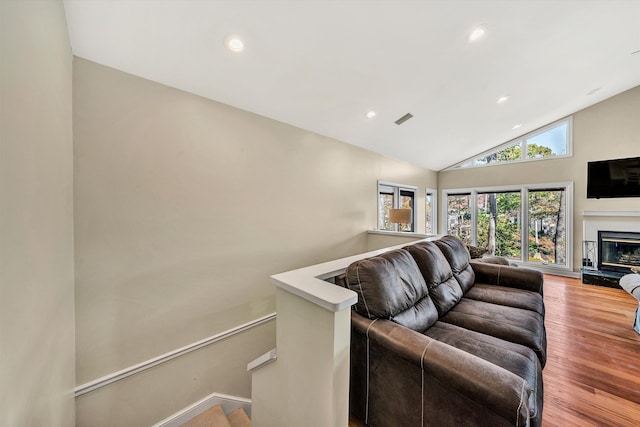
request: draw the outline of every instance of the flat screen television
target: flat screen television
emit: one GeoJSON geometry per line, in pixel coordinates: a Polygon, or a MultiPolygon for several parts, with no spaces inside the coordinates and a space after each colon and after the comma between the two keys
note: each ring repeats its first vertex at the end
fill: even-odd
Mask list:
{"type": "Polygon", "coordinates": [[[587,198],[611,198],[634,197],[640,197],[640,157],[630,158],[588,162],[587,179],[587,198]]]}

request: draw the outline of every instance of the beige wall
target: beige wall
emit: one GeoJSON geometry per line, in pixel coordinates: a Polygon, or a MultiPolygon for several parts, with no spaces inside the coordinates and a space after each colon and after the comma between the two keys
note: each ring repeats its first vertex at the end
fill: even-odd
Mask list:
{"type": "Polygon", "coordinates": [[[582,223],[582,210],[640,210],[640,198],[586,199],[586,192],[587,161],[640,156],[640,86],[639,86],[578,112],[573,115],[573,157],[560,159],[443,172],[439,172],[439,190],[443,189],[570,181],[574,182],[574,270],[578,271],[581,267],[582,223]]]}
{"type": "Polygon", "coordinates": [[[399,245],[405,245],[416,241],[421,240],[427,237],[426,235],[412,236],[403,236],[395,234],[387,234],[371,233],[368,235],[367,246],[367,252],[389,247],[399,245]]]}
{"type": "MultiPolygon", "coordinates": [[[[270,274],[367,250],[370,244],[365,231],[376,226],[376,179],[418,185],[418,215],[421,219],[424,188],[437,186],[437,174],[339,142],[78,59],[74,67],[75,189],[72,193],[71,56],[61,1],[5,1],[0,1],[1,24],[0,256],[0,425],[74,426],[74,386],[274,311],[273,288],[266,279],[270,274]],[[74,355],[73,216],[75,212],[77,351],[74,355]],[[77,381],[73,372],[77,355],[77,381]]],[[[249,396],[249,378],[244,369],[246,362],[272,347],[275,340],[273,322],[78,399],[78,425],[148,425],[213,391],[249,396]]],[[[635,88],[574,115],[574,158],[438,174],[441,188],[561,181],[575,181],[575,259],[580,260],[581,210],[639,209],[638,199],[586,200],[586,161],[638,155],[640,88],[635,88]]]]}
{"type": "Polygon", "coordinates": [[[74,322],[72,182],[72,59],[62,1],[12,1],[2,0],[0,4],[1,77],[0,152],[0,426],[57,426],[66,427],[74,425],[74,322]]]}
{"type": "Polygon", "coordinates": [[[253,359],[248,353],[254,347],[274,348],[275,322],[269,322],[217,343],[173,360],[168,363],[140,373],[128,378],[79,397],[76,402],[77,412],[77,426],[88,427],[140,426],[148,427],[183,408],[218,390],[224,390],[225,394],[250,398],[251,378],[246,372],[247,361],[253,359]]]}
{"type": "MultiPolygon", "coordinates": [[[[423,218],[424,188],[436,186],[436,173],[403,163],[312,133],[76,58],[74,64],[75,216],[77,327],[77,383],[81,384],[274,311],[274,288],[267,278],[272,274],[368,250],[366,230],[376,227],[377,179],[419,186],[419,216],[423,218]]],[[[228,369],[192,375],[190,382],[201,389],[250,397],[249,376],[241,366],[275,346],[274,330],[267,330],[261,339],[239,336],[235,349],[219,359],[193,359],[198,366],[212,362],[228,369]]],[[[135,424],[154,422],[196,400],[187,387],[163,388],[148,386],[146,405],[172,400],[155,408],[156,418],[142,417],[135,424]]],[[[78,402],[79,425],[87,425],[93,414],[84,407],[102,407],[91,399],[104,399],[99,391],[78,402]]],[[[159,377],[172,367],[157,367],[159,377]]]]}

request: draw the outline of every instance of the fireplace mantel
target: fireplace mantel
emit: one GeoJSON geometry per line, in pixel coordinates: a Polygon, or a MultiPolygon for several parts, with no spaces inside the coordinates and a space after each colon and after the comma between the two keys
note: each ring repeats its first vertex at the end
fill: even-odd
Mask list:
{"type": "Polygon", "coordinates": [[[597,231],[603,231],[640,232],[640,221],[637,220],[640,216],[640,211],[583,211],[583,240],[588,241],[597,241],[597,231]]]}

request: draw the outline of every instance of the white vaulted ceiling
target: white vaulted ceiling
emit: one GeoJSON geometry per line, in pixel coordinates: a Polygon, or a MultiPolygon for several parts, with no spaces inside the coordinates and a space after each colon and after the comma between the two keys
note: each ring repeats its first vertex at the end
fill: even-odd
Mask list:
{"type": "Polygon", "coordinates": [[[72,48],[74,55],[161,83],[434,170],[441,169],[640,84],[640,1],[268,1],[147,1],[64,0],[72,48]],[[231,33],[243,37],[246,49],[240,54],[226,50],[222,41],[231,33]],[[483,25],[487,33],[473,44],[466,38],[477,25],[483,25]],[[399,127],[393,122],[408,112],[414,116],[399,127]],[[370,109],[378,113],[372,120],[364,116],[370,109]],[[501,96],[510,97],[505,103],[496,103],[501,96]]]}

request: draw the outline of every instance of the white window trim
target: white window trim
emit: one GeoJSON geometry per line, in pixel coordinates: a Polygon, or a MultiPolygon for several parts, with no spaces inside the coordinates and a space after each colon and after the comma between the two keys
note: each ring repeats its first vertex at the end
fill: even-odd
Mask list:
{"type": "MultiPolygon", "coordinates": [[[[386,181],[378,180],[377,184],[376,203],[376,213],[377,211],[376,220],[376,228],[377,230],[381,220],[380,216],[379,197],[380,192],[383,187],[386,187],[394,192],[394,208],[399,208],[400,191],[408,191],[413,192],[413,210],[412,214],[413,232],[417,232],[417,203],[418,199],[417,194],[418,187],[410,185],[402,184],[386,181]]],[[[378,230],[381,231],[386,231],[401,232],[397,229],[397,225],[394,225],[394,230],[378,230]]],[[[402,233],[408,233],[407,231],[402,233]]]]}
{"type": "MultiPolygon", "coordinates": [[[[432,226],[433,234],[436,234],[438,229],[438,190],[431,188],[425,188],[425,205],[426,203],[426,198],[427,194],[432,194],[431,202],[432,202],[431,210],[432,212],[432,226]]],[[[425,210],[425,227],[426,225],[426,208],[425,210]]],[[[426,228],[425,231],[426,234],[426,228]]]]}
{"type": "MultiPolygon", "coordinates": [[[[528,238],[521,238],[521,259],[509,259],[515,263],[549,273],[573,271],[573,251],[574,231],[573,224],[574,202],[574,182],[552,182],[546,183],[484,187],[472,188],[442,189],[441,194],[442,205],[441,210],[442,218],[448,218],[448,195],[471,193],[471,230],[472,244],[476,245],[477,225],[477,194],[482,193],[520,191],[521,199],[521,209],[522,237],[525,237],[525,224],[529,224],[528,209],[528,191],[552,188],[565,188],[565,193],[567,210],[565,214],[566,240],[566,265],[549,265],[528,261],[528,238]]],[[[440,228],[440,234],[447,234],[448,221],[441,221],[440,228]]]]}
{"type": "Polygon", "coordinates": [[[569,116],[549,124],[526,134],[522,135],[507,142],[466,159],[444,169],[444,171],[468,169],[481,167],[506,165],[510,164],[548,160],[571,157],[573,156],[573,117],[569,116]],[[476,164],[475,160],[501,151],[519,142],[523,144],[528,140],[562,124],[567,123],[567,129],[566,154],[557,155],[553,156],[536,158],[530,158],[526,157],[528,151],[526,147],[522,147],[521,154],[521,159],[516,160],[482,164],[476,164]],[[470,162],[472,164],[465,166],[461,166],[470,162]]]}

